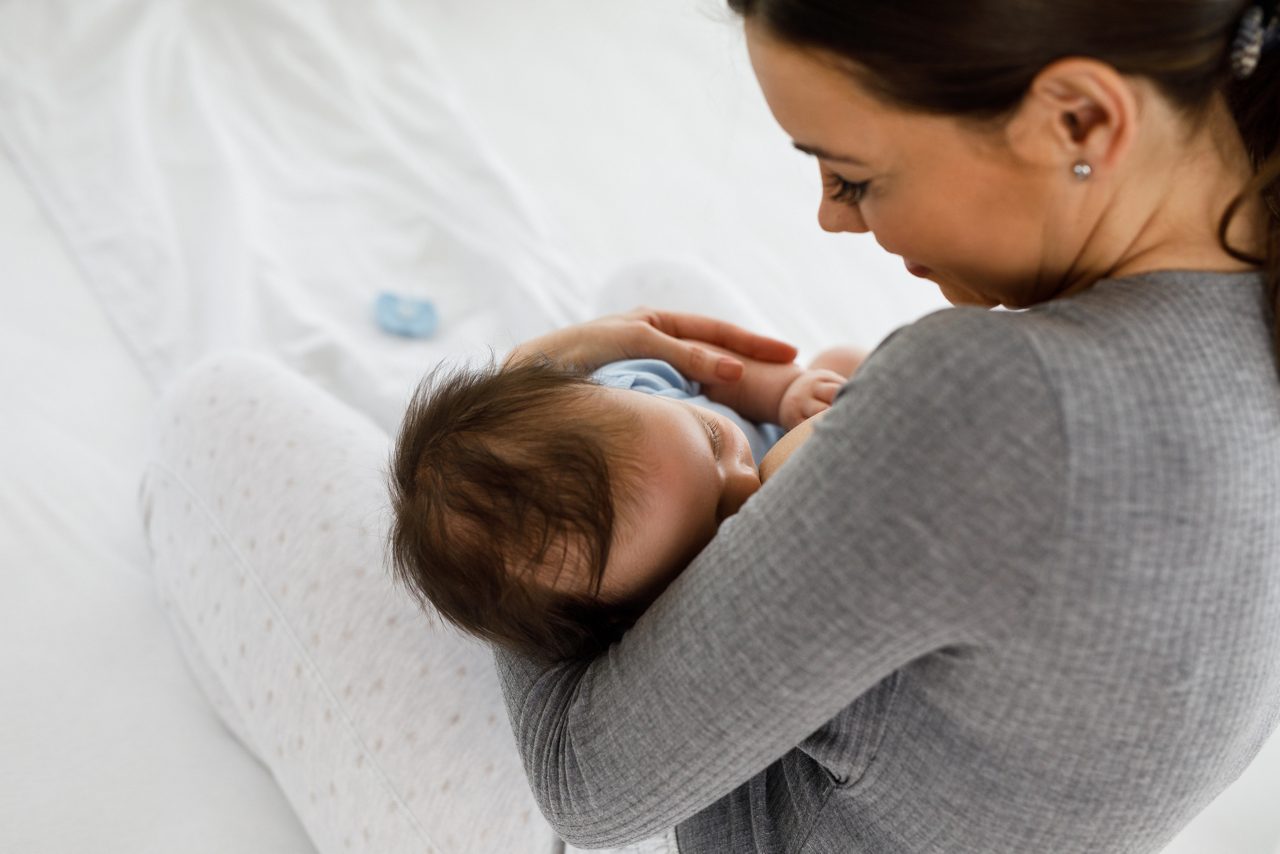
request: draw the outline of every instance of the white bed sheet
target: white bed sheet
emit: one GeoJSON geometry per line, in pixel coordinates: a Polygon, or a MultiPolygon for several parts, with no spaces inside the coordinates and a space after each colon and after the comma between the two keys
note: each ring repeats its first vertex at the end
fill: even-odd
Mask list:
{"type": "Polygon", "coordinates": [[[217,719],[187,671],[157,602],[133,502],[145,446],[144,425],[154,397],[142,374],[7,158],[0,157],[0,387],[0,565],[5,591],[0,606],[0,850],[8,852],[209,852],[311,852],[315,851],[267,770],[243,750],[217,719]]]}
{"type": "MultiPolygon", "coordinates": [[[[585,314],[599,283],[621,264],[651,257],[693,258],[731,277],[771,330],[810,350],[841,339],[871,347],[893,328],[945,304],[933,287],[910,276],[867,235],[831,237],[815,227],[817,176],[771,121],[750,77],[737,30],[715,1],[657,0],[635,5],[563,0],[514,5],[496,0],[361,3],[222,0],[218,4],[135,0],[0,2],[0,142],[10,158],[0,171],[0,387],[5,393],[0,562],[13,593],[0,606],[0,679],[21,689],[5,694],[0,758],[0,849],[31,851],[309,851],[310,845],[266,773],[220,727],[187,675],[152,595],[133,503],[148,407],[165,380],[204,352],[234,344],[270,352],[389,427],[410,382],[437,358],[497,346],[585,314]],[[433,342],[406,342],[381,335],[368,318],[373,296],[382,289],[433,297],[443,309],[443,335],[433,342]]],[[[1280,743],[1276,739],[1244,777],[1191,826],[1169,853],[1272,854],[1280,828],[1269,800],[1280,787],[1280,743]]]]}

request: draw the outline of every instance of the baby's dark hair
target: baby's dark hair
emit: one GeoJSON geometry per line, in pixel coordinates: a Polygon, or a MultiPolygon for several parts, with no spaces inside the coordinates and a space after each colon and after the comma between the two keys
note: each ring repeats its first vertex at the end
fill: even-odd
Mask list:
{"type": "Polygon", "coordinates": [[[641,463],[633,449],[637,420],[624,408],[607,406],[586,370],[560,366],[540,356],[505,365],[436,369],[420,383],[409,404],[391,456],[388,480],[393,516],[388,542],[392,572],[428,613],[434,611],[469,634],[541,660],[593,657],[619,638],[645,608],[636,602],[605,602],[599,594],[626,487],[641,463]],[[553,589],[554,581],[566,572],[575,582],[585,575],[588,593],[553,589]]]}

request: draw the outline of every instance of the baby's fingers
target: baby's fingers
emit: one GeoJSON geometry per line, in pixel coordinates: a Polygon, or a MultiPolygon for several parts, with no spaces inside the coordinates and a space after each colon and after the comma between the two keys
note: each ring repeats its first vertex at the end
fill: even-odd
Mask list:
{"type": "Polygon", "coordinates": [[[828,410],[832,404],[825,402],[816,398],[810,397],[803,402],[801,406],[801,411],[804,418],[809,418],[821,412],[828,410]]]}
{"type": "Polygon", "coordinates": [[[817,383],[814,388],[813,395],[815,398],[828,404],[833,403],[843,383],[823,380],[817,383]]]}

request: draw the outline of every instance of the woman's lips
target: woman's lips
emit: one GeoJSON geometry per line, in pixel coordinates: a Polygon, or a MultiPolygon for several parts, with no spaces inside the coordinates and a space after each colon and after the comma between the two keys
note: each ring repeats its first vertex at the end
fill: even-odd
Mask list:
{"type": "Polygon", "coordinates": [[[904,263],[908,272],[918,277],[925,278],[931,273],[930,269],[921,265],[916,264],[907,259],[904,258],[904,263]]]}

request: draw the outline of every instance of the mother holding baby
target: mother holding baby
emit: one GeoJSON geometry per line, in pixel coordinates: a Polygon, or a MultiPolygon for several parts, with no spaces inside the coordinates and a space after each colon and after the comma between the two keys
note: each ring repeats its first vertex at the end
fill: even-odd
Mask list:
{"type": "MultiPolygon", "coordinates": [[[[1214,0],[1131,3],[729,0],[742,19],[754,72],[778,124],[817,162],[824,190],[817,218],[827,232],[870,232],[954,304],[893,332],[866,360],[823,415],[782,451],[792,454],[613,647],[593,660],[544,664],[502,648],[494,650],[515,736],[541,810],[565,840],[580,846],[624,845],[674,829],[680,853],[1157,852],[1243,770],[1275,727],[1280,713],[1280,399],[1276,323],[1280,220],[1273,184],[1280,172],[1280,51],[1267,51],[1277,4],[1214,0]]],[[[685,339],[699,338],[753,359],[790,359],[794,351],[739,329],[690,316],[636,311],[553,333],[520,348],[591,366],[628,356],[662,356],[695,380],[732,377],[739,365],[685,339]]]]}

